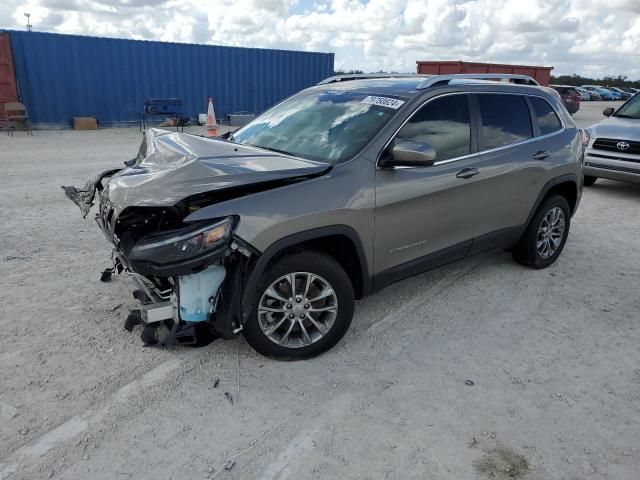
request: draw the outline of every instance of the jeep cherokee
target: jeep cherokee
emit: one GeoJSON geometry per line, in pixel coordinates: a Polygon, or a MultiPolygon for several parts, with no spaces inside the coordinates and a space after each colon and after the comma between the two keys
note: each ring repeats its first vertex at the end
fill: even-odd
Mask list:
{"type": "Polygon", "coordinates": [[[556,93],[521,75],[488,75],[333,77],[286,99],[234,133],[216,139],[154,129],[148,130],[136,158],[126,162],[126,168],[104,172],[80,188],[62,187],[86,216],[97,197],[96,221],[113,247],[113,267],[102,274],[107,279],[112,271],[127,274],[139,285],[134,294],[142,306],[128,317],[128,328],[142,323],[142,338],[147,344],[202,343],[218,336],[229,338],[242,332],[249,344],[265,356],[296,358],[314,356],[334,346],[349,329],[356,300],[402,278],[493,248],[510,249],[515,260],[533,268],[549,267],[561,254],[581,195],[583,143],[581,134],[556,93]]]}

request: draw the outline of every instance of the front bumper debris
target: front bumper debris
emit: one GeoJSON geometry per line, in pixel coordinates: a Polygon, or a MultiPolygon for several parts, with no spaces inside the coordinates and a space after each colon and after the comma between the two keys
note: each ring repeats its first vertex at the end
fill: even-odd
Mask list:
{"type": "Polygon", "coordinates": [[[102,190],[102,180],[120,171],[122,169],[111,169],[102,172],[97,176],[88,181],[83,187],[79,188],[72,186],[62,186],[66,196],[79,207],[84,219],[86,217],[94,203],[96,192],[102,190]]]}
{"type": "Polygon", "coordinates": [[[238,221],[233,216],[197,222],[184,221],[193,211],[215,202],[262,189],[275,188],[277,181],[290,181],[326,171],[328,166],[269,153],[261,153],[250,147],[243,147],[223,141],[216,141],[152,130],[147,133],[136,158],[125,163],[126,168],[105,170],[81,187],[63,186],[64,194],[77,205],[85,219],[93,205],[97,205],[95,220],[112,247],[112,267],[103,271],[101,281],[109,281],[114,274],[130,277],[135,284],[133,295],[141,306],[131,312],[125,324],[126,331],[141,326],[144,345],[205,344],[218,337],[231,338],[241,330],[240,308],[245,276],[257,251],[232,234],[238,221]],[[273,172],[253,168],[257,153],[264,156],[277,157],[278,162],[272,162],[273,172]],[[212,158],[204,148],[219,150],[219,155],[212,158]],[[210,172],[211,182],[203,182],[203,172],[210,172]],[[233,165],[222,160],[227,157],[234,159],[233,165]]]}
{"type": "Polygon", "coordinates": [[[173,320],[175,316],[175,305],[170,301],[165,302],[159,302],[154,304],[144,305],[141,308],[141,319],[142,323],[148,324],[160,322],[166,320],[173,320]]]}
{"type": "MultiPolygon", "coordinates": [[[[145,346],[173,346],[178,345],[203,346],[225,334],[223,318],[215,311],[220,295],[219,285],[210,286],[204,282],[200,282],[207,292],[187,284],[198,281],[198,274],[191,275],[187,282],[180,295],[181,277],[165,279],[171,288],[162,289],[155,278],[149,278],[131,270],[122,254],[115,252],[113,271],[131,278],[137,287],[133,292],[133,297],[141,303],[140,308],[130,312],[123,327],[130,332],[138,325],[142,327],[141,338],[145,346]],[[190,321],[182,316],[181,312],[192,313],[191,320],[197,317],[202,321],[190,321]],[[208,300],[201,300],[206,295],[208,300]]],[[[216,274],[221,283],[224,276],[224,267],[216,267],[223,272],[216,274]]],[[[211,273],[206,277],[210,279],[211,273]]]]}

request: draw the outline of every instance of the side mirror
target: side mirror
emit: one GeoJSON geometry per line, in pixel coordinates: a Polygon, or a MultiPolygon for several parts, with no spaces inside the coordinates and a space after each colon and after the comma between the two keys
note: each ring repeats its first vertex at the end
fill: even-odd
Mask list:
{"type": "Polygon", "coordinates": [[[614,108],[610,107],[608,107],[603,110],[603,115],[607,116],[607,117],[611,116],[614,112],[614,108]]]}
{"type": "Polygon", "coordinates": [[[432,166],[436,159],[436,152],[431,145],[424,143],[407,141],[396,144],[391,151],[391,159],[384,162],[384,166],[398,166],[419,167],[432,166]]]}

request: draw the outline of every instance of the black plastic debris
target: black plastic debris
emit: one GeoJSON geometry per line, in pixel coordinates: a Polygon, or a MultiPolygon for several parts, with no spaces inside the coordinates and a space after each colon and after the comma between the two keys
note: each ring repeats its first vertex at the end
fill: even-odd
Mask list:
{"type": "Polygon", "coordinates": [[[158,327],[154,325],[146,324],[143,327],[141,335],[141,339],[145,347],[153,346],[158,344],[157,328],[158,327]]]}
{"type": "Polygon", "coordinates": [[[100,281],[106,283],[106,282],[110,282],[112,280],[112,276],[114,269],[112,268],[107,268],[102,272],[100,277],[100,281]]]}
{"type": "Polygon", "coordinates": [[[468,379],[466,379],[464,383],[466,384],[464,385],[470,386],[474,386],[475,384],[472,380],[468,379]]]}
{"type": "Polygon", "coordinates": [[[233,399],[232,395],[228,392],[224,392],[225,397],[229,402],[232,406],[233,404],[233,399]]]}
{"type": "Polygon", "coordinates": [[[127,317],[127,318],[124,324],[124,329],[128,331],[128,332],[132,332],[133,328],[137,325],[141,325],[142,323],[141,313],[140,310],[131,310],[127,317]]]}
{"type": "MultiPolygon", "coordinates": [[[[141,319],[140,322],[143,326],[141,337],[145,347],[153,346],[168,347],[174,347],[178,345],[194,347],[202,347],[207,345],[219,337],[216,333],[212,331],[211,326],[205,322],[191,323],[177,323],[171,320],[149,324],[145,324],[141,319]]],[[[132,322],[135,321],[132,317],[132,322]]]]}
{"type": "Polygon", "coordinates": [[[148,296],[143,290],[137,289],[132,292],[132,294],[134,299],[139,301],[142,305],[146,304],[151,303],[151,301],[148,296]]]}

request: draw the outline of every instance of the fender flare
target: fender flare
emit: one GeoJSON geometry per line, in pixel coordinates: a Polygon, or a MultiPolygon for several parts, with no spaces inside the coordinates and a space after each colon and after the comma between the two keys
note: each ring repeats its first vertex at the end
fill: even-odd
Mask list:
{"type": "Polygon", "coordinates": [[[372,278],[369,273],[364,250],[360,237],[352,227],[345,225],[330,225],[299,232],[283,238],[270,245],[257,259],[245,282],[240,309],[241,324],[245,323],[252,309],[261,278],[272,260],[285,249],[307,241],[328,236],[339,235],[347,237],[353,244],[356,250],[360,266],[360,273],[362,281],[362,297],[372,291],[372,278]]]}
{"type": "Polygon", "coordinates": [[[572,173],[552,178],[545,184],[537,198],[525,222],[525,229],[527,229],[533,217],[537,211],[540,205],[551,189],[556,186],[563,183],[571,183],[575,184],[577,194],[576,199],[576,204],[572,214],[576,211],[581,197],[580,184],[576,174],[572,173]]]}

